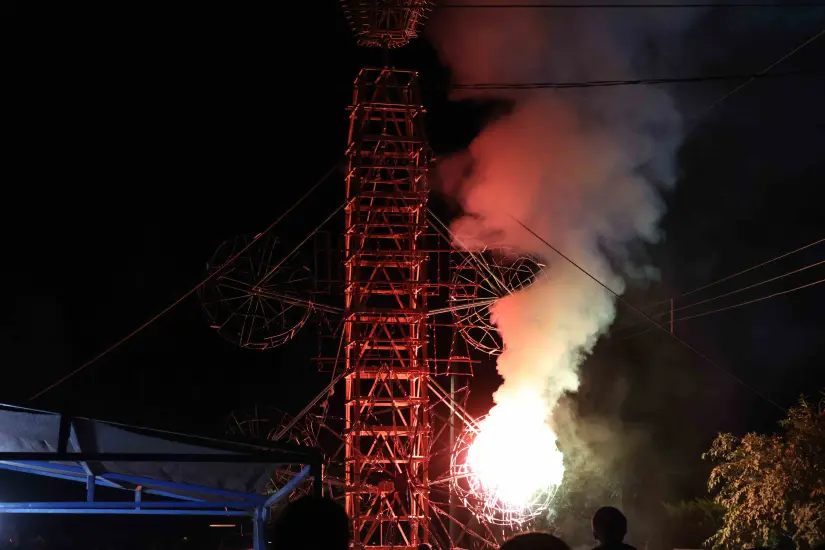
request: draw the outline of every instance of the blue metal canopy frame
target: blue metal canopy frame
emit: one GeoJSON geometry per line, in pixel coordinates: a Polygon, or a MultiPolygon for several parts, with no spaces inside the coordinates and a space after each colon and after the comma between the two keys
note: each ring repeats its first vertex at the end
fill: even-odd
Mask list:
{"type": "Polygon", "coordinates": [[[62,502],[0,502],[0,514],[96,514],[246,517],[253,521],[254,550],[264,550],[266,544],[264,530],[272,506],[284,499],[311,476],[314,480],[313,489],[319,495],[321,490],[321,457],[317,450],[284,444],[254,443],[209,439],[101,422],[111,426],[131,428],[167,441],[171,439],[194,441],[205,453],[151,453],[83,452],[78,442],[73,417],[0,404],[0,416],[5,410],[60,417],[56,450],[47,452],[36,451],[0,452],[0,469],[84,483],[86,488],[86,500],[62,502]],[[96,463],[220,463],[288,465],[298,464],[304,467],[288,483],[272,495],[243,492],[107,471],[96,463]],[[95,500],[95,490],[98,486],[133,492],[131,500],[116,502],[95,500]],[[151,495],[164,500],[143,501],[143,495],[151,495]],[[69,452],[69,445],[79,452],[69,452]]]}

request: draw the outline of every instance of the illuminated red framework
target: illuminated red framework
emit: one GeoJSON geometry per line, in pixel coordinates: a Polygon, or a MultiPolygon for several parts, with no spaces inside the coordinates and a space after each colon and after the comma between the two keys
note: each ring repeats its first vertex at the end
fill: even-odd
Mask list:
{"type": "Polygon", "coordinates": [[[353,524],[354,548],[411,550],[429,538],[428,460],[431,432],[429,416],[426,253],[419,244],[426,229],[427,175],[429,151],[422,129],[423,110],[416,85],[416,72],[383,68],[363,68],[356,80],[350,119],[345,219],[345,306],[344,343],[346,354],[346,508],[353,524]]]}
{"type": "Polygon", "coordinates": [[[432,4],[431,0],[342,0],[343,6],[359,45],[370,47],[395,48],[403,46],[418,35],[419,28],[423,23],[432,4]]]}

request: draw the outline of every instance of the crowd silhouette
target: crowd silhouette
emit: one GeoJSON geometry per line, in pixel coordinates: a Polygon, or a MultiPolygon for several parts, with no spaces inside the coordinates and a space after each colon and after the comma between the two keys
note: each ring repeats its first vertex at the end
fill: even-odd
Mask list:
{"type": "MultiPolygon", "coordinates": [[[[274,549],[279,550],[348,550],[351,538],[349,520],[343,509],[331,500],[312,496],[307,496],[292,502],[285,507],[277,519],[274,532],[274,549]]],[[[632,546],[625,543],[624,539],[627,533],[627,519],[621,511],[613,507],[602,507],[595,512],[591,526],[594,539],[598,543],[593,550],[637,550],[632,546]]],[[[517,534],[501,546],[501,550],[570,550],[568,544],[552,534],[539,532],[517,534]]],[[[430,544],[420,544],[417,550],[431,550],[430,544]]]]}

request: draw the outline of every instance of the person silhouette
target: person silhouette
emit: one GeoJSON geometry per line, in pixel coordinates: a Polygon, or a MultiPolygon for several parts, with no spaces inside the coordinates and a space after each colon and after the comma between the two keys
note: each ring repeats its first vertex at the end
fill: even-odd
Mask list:
{"type": "Polygon", "coordinates": [[[627,533],[627,520],[623,513],[615,507],[605,506],[597,510],[592,519],[592,529],[594,538],[600,543],[596,548],[602,550],[637,550],[632,546],[624,543],[624,538],[627,533]]]}

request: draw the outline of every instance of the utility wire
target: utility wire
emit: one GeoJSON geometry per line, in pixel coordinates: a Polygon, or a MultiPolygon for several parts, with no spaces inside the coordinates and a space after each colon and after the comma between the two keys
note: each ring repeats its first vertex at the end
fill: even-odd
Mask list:
{"type": "Polygon", "coordinates": [[[682,321],[696,318],[737,308],[772,298],[814,286],[821,283],[825,282],[825,279],[821,279],[816,281],[795,287],[795,288],[777,292],[772,294],[733,305],[706,312],[701,313],[677,319],[676,321],[682,321]]]}
{"type": "Polygon", "coordinates": [[[660,305],[683,298],[739,276],[765,266],[809,248],[825,242],[825,238],[820,238],[814,241],[790,251],[737,272],[675,296],[646,306],[642,309],[651,309],[660,305]]]}
{"type": "MultiPolygon", "coordinates": [[[[689,304],[672,309],[652,316],[654,318],[660,318],[669,314],[713,301],[735,294],[787,277],[812,268],[825,264],[825,260],[822,260],[805,266],[744,287],[689,304]]],[[[615,330],[622,330],[635,327],[645,322],[641,321],[618,328],[615,330]]]]}
{"type": "MultiPolygon", "coordinates": [[[[823,283],[825,279],[821,279],[816,281],[802,285],[793,288],[743,302],[690,316],[682,317],[674,319],[674,323],[696,318],[718,313],[738,308],[747,305],[759,302],[775,297],[787,294],[823,283]]],[[[644,330],[614,341],[619,342],[631,339],[649,332],[653,328],[649,328],[644,330]]]]}
{"type": "Polygon", "coordinates": [[[200,282],[189,290],[167,307],[141,325],[91,359],[40,391],[33,395],[30,399],[32,401],[38,398],[95,363],[103,357],[125,343],[178,305],[214,278],[255,244],[261,237],[269,232],[309,196],[334,173],[338,165],[336,163],[302,196],[263,231],[257,235],[242,249],[200,282]]]}
{"type": "MultiPolygon", "coordinates": [[[[671,298],[646,306],[645,309],[649,309],[703,290],[769,264],[816,245],[825,242],[825,237],[774,258],[700,287],[671,298]]],[[[701,111],[693,120],[692,127],[688,133],[689,137],[701,124],[710,111],[755,80],[755,78],[751,78],[725,94],[701,111]]],[[[756,78],[764,78],[769,71],[794,55],[818,39],[825,34],[824,28],[804,42],[779,58],[760,72],[756,78]]]]}
{"type": "Polygon", "coordinates": [[[465,83],[454,84],[452,88],[458,90],[515,90],[589,88],[671,84],[711,82],[715,81],[744,80],[745,82],[712,104],[707,111],[755,79],[780,78],[795,76],[823,74],[825,68],[818,68],[790,71],[779,73],[767,73],[770,69],[806,45],[814,40],[810,39],[807,43],[799,47],[793,52],[759,73],[697,76],[687,77],[611,80],[574,81],[564,82],[488,83],[465,83]]]}
{"type": "MultiPolygon", "coordinates": [[[[825,34],[825,29],[823,29],[781,57],[761,71],[722,96],[711,104],[693,119],[693,127],[689,133],[693,132],[708,113],[721,103],[729,98],[757,79],[766,77],[771,70],[815,41],[825,34]]],[[[783,73],[774,73],[778,75],[783,73]]]]}
{"type": "Polygon", "coordinates": [[[514,216],[509,216],[524,229],[573,266],[613,295],[620,301],[653,324],[657,328],[665,333],[708,363],[727,375],[739,384],[767,402],[782,411],[787,413],[787,410],[762,394],[732,373],[713,360],[689,343],[672,333],[665,327],[652,318],[586,270],[514,216]]]}
{"type": "Polygon", "coordinates": [[[569,9],[692,9],[715,8],[742,8],[799,9],[825,7],[825,3],[805,2],[759,3],[658,3],[654,4],[634,3],[623,3],[619,4],[607,3],[579,4],[546,3],[496,4],[470,4],[458,3],[438,4],[437,9],[569,9]]]}

